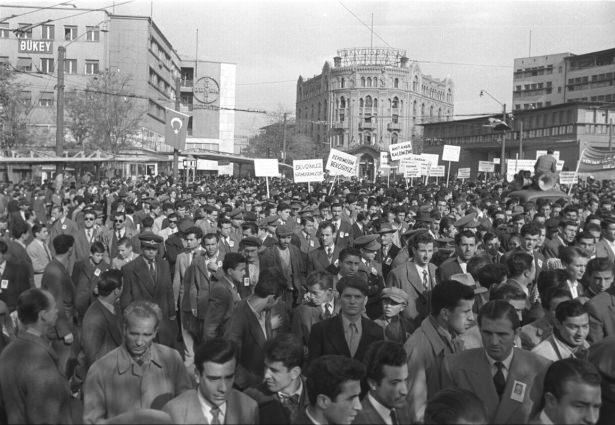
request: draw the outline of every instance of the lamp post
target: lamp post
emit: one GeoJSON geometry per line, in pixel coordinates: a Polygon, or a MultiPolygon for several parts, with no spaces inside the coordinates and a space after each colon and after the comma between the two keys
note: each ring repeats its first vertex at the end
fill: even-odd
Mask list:
{"type": "MultiPolygon", "coordinates": [[[[506,171],[506,166],[505,157],[506,153],[505,149],[506,137],[506,129],[503,129],[502,136],[501,150],[500,161],[500,165],[501,175],[505,177],[506,171]]],[[[487,95],[488,96],[502,107],[502,121],[506,124],[506,104],[501,102],[492,95],[486,90],[482,89],[480,92],[479,96],[487,95]]]]}

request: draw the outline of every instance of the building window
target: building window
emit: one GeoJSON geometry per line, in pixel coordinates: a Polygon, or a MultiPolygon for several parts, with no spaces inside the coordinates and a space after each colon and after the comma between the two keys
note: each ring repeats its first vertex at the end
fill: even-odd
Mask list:
{"type": "Polygon", "coordinates": [[[365,99],[365,107],[367,108],[371,108],[372,106],[373,105],[371,96],[367,95],[365,99]]]}
{"type": "Polygon", "coordinates": [[[20,71],[32,71],[32,58],[28,57],[18,57],[17,62],[17,69],[20,71]]]}
{"type": "Polygon", "coordinates": [[[67,40],[73,40],[77,38],[77,26],[65,26],[64,29],[64,39],[67,40]]]}
{"type": "Polygon", "coordinates": [[[7,69],[11,68],[10,67],[9,57],[7,56],[0,56],[0,67],[7,69]]]}
{"type": "Polygon", "coordinates": [[[20,91],[19,95],[19,99],[22,103],[27,104],[31,104],[32,102],[32,95],[31,91],[20,91]]]}
{"type": "Polygon", "coordinates": [[[39,101],[39,105],[42,107],[53,107],[54,105],[54,92],[41,92],[40,95],[39,101]]]}
{"type": "Polygon", "coordinates": [[[28,39],[32,39],[32,29],[31,24],[27,23],[20,23],[18,28],[15,32],[17,38],[28,39]],[[24,29],[26,30],[21,30],[24,29]]]}
{"type": "Polygon", "coordinates": [[[54,59],[52,58],[41,58],[41,72],[45,73],[50,74],[54,72],[54,59]]]}
{"type": "Polygon", "coordinates": [[[341,97],[340,100],[340,107],[341,109],[345,109],[346,107],[346,101],[344,97],[341,97]]]}
{"type": "Polygon", "coordinates": [[[363,136],[363,143],[367,145],[370,145],[372,142],[372,136],[370,132],[365,132],[363,136]]]}
{"type": "Polygon", "coordinates": [[[345,79],[343,78],[341,78],[341,88],[345,88],[345,79]]]}
{"type": "Polygon", "coordinates": [[[53,40],[54,38],[54,25],[42,25],[41,30],[42,28],[42,39],[47,40],[53,40]]]}
{"type": "Polygon", "coordinates": [[[416,92],[418,91],[419,82],[418,80],[418,76],[416,76],[414,77],[413,86],[413,91],[416,92]]]}
{"type": "Polygon", "coordinates": [[[392,101],[392,108],[397,109],[399,106],[399,99],[396,97],[394,97],[392,101]]]}
{"type": "Polygon", "coordinates": [[[521,105],[520,104],[516,104],[515,106],[515,110],[519,110],[521,109],[521,105]]]}
{"type": "Polygon", "coordinates": [[[399,115],[397,114],[393,114],[392,117],[392,123],[396,123],[395,124],[399,123],[399,115]]]}
{"type": "Polygon", "coordinates": [[[396,78],[394,80],[394,88],[399,88],[399,80],[400,79],[396,78]]]}
{"type": "Polygon", "coordinates": [[[362,108],[364,107],[364,102],[362,98],[360,98],[359,101],[359,107],[362,108]]]}
{"type": "Polygon", "coordinates": [[[77,60],[75,59],[65,59],[64,64],[64,72],[67,74],[76,74],[77,72],[77,60]]]}
{"type": "Polygon", "coordinates": [[[86,60],[85,69],[85,74],[88,75],[98,74],[99,72],[99,61],[97,60],[86,60]]]}
{"type": "Polygon", "coordinates": [[[0,23],[0,38],[9,38],[9,34],[10,32],[8,23],[0,23]]]}
{"type": "Polygon", "coordinates": [[[364,87],[366,86],[366,81],[365,77],[361,77],[361,86],[364,87]]]}
{"type": "Polygon", "coordinates": [[[86,40],[92,42],[98,42],[100,38],[100,30],[98,26],[86,26],[86,40]]]}

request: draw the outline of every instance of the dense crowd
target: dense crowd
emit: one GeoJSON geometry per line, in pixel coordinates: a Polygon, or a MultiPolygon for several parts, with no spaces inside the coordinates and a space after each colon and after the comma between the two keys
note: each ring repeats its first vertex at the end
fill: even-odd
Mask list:
{"type": "Polygon", "coordinates": [[[615,289],[614,282],[615,239],[614,182],[589,179],[571,188],[570,195],[528,198],[509,195],[519,187],[496,178],[436,185],[400,180],[342,180],[310,186],[274,178],[268,187],[258,178],[210,177],[185,186],[166,176],[98,180],[60,176],[47,184],[5,184],[0,191],[0,423],[352,424],[474,423],[479,424],[609,424],[615,417],[615,289]]]}

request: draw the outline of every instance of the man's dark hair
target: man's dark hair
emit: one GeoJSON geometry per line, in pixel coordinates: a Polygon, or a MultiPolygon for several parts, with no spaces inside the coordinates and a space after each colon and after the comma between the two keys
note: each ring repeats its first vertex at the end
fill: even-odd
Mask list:
{"type": "Polygon", "coordinates": [[[22,235],[27,233],[29,229],[28,225],[24,222],[19,221],[15,223],[14,224],[11,233],[14,239],[19,239],[22,235]]]}
{"type": "Polygon", "coordinates": [[[337,284],[337,290],[340,295],[347,288],[353,288],[359,290],[363,295],[367,297],[369,288],[367,282],[359,276],[355,275],[350,276],[345,276],[340,279],[337,284]]]}
{"type": "Polygon", "coordinates": [[[506,301],[513,300],[523,300],[527,299],[527,295],[525,293],[518,285],[509,283],[505,283],[492,288],[490,295],[490,300],[502,300],[506,301]]]}
{"type": "Polygon", "coordinates": [[[341,393],[343,384],[349,381],[360,381],[364,379],[366,371],[364,364],[355,359],[337,355],[327,355],[316,358],[311,364],[306,373],[307,394],[309,399],[310,405],[315,406],[318,395],[324,395],[335,401],[338,395],[341,393]]]}
{"type": "Polygon", "coordinates": [[[320,289],[324,290],[333,289],[333,284],[334,276],[330,273],[318,271],[314,271],[309,274],[306,279],[306,288],[309,288],[315,285],[319,285],[320,289]]]}
{"type": "Polygon", "coordinates": [[[507,278],[508,271],[507,267],[503,264],[499,263],[494,263],[490,264],[487,264],[478,271],[476,280],[478,281],[480,285],[486,288],[490,288],[492,285],[501,283],[506,276],[507,278]]]}
{"type": "Polygon", "coordinates": [[[614,272],[614,267],[613,263],[609,261],[608,257],[598,257],[590,260],[586,267],[586,273],[589,277],[593,272],[604,272],[609,271],[614,272]]]}
{"type": "Polygon", "coordinates": [[[35,238],[38,233],[39,233],[45,228],[47,228],[47,226],[43,224],[37,224],[39,223],[35,224],[34,224],[32,228],[32,234],[35,238]]]}
{"type": "Polygon", "coordinates": [[[572,299],[569,289],[561,287],[549,287],[544,293],[540,295],[541,299],[541,305],[545,311],[551,310],[551,304],[554,299],[559,298],[565,298],[572,299]]]}
{"type": "Polygon", "coordinates": [[[98,292],[99,296],[108,296],[114,290],[122,287],[122,274],[121,270],[110,269],[110,270],[105,271],[101,274],[100,279],[97,284],[98,292]]]}
{"type": "Polygon", "coordinates": [[[142,227],[145,228],[150,228],[152,227],[154,223],[154,220],[150,215],[146,216],[141,220],[142,227]]]}
{"type": "Polygon", "coordinates": [[[303,363],[304,351],[303,343],[296,335],[288,333],[282,333],[267,341],[264,346],[264,352],[266,361],[271,362],[280,362],[289,370],[295,367],[302,367],[303,363]]]}
{"type": "MultiPolygon", "coordinates": [[[[565,270],[559,269],[554,270],[540,271],[536,280],[536,284],[541,300],[546,291],[552,288],[563,288],[567,289],[566,283],[568,276],[565,270]]],[[[548,309],[548,303],[547,306],[548,309]]]]}
{"type": "Polygon", "coordinates": [[[418,250],[419,244],[423,244],[434,243],[434,239],[433,238],[429,232],[423,231],[418,234],[411,239],[412,247],[418,250]]]}
{"type": "Polygon", "coordinates": [[[191,234],[194,234],[196,239],[202,239],[203,237],[203,231],[200,227],[196,226],[192,226],[188,228],[183,232],[184,237],[186,237],[191,234]]]}
{"type": "Polygon", "coordinates": [[[241,227],[243,232],[244,231],[250,228],[250,231],[255,237],[258,233],[258,227],[256,223],[251,221],[249,222],[244,222],[241,227]]]}
{"type": "Polygon", "coordinates": [[[198,373],[202,376],[205,362],[210,362],[218,364],[224,364],[236,358],[236,348],[233,341],[221,338],[214,338],[200,344],[195,350],[194,363],[198,373]]]}
{"type": "Polygon", "coordinates": [[[578,300],[574,299],[561,302],[556,308],[555,315],[556,319],[561,323],[568,317],[576,317],[580,316],[584,314],[588,314],[588,309],[578,300]]]}
{"type": "Polygon", "coordinates": [[[366,366],[367,370],[367,378],[373,380],[379,385],[384,376],[384,366],[399,367],[405,365],[407,361],[407,354],[402,344],[391,341],[376,341],[369,346],[364,357],[363,362],[366,366]]]}
{"type": "Polygon", "coordinates": [[[583,257],[589,259],[589,254],[582,250],[577,247],[571,246],[565,246],[563,245],[559,247],[558,255],[560,259],[563,264],[571,264],[576,258],[583,257]]]}
{"type": "Polygon", "coordinates": [[[560,400],[566,393],[566,383],[572,381],[581,384],[585,384],[596,387],[600,387],[601,383],[601,375],[597,368],[591,362],[573,357],[568,358],[556,361],[549,366],[545,375],[543,387],[543,394],[539,411],[544,407],[545,402],[544,395],[550,392],[556,399],[560,400]]]}
{"type": "Polygon", "coordinates": [[[357,248],[352,247],[349,247],[342,249],[339,254],[339,261],[340,263],[344,261],[347,257],[351,256],[355,256],[361,258],[362,258],[361,251],[357,248]]]}
{"type": "Polygon", "coordinates": [[[47,297],[48,292],[38,288],[31,288],[20,294],[17,301],[17,314],[20,321],[23,325],[28,325],[36,323],[40,312],[49,309],[50,303],[48,296],[47,297]]]}
{"type": "Polygon", "coordinates": [[[440,312],[444,308],[451,310],[457,307],[462,300],[474,300],[474,292],[472,288],[454,280],[449,280],[440,283],[434,287],[431,293],[431,313],[435,318],[440,312]]]}
{"type": "Polygon", "coordinates": [[[223,261],[222,268],[225,273],[230,269],[235,269],[239,264],[247,262],[247,259],[241,254],[233,252],[228,252],[224,257],[223,261]]]}
{"type": "Polygon", "coordinates": [[[131,239],[125,236],[122,236],[117,242],[117,246],[133,247],[131,239]]]}
{"type": "Polygon", "coordinates": [[[424,416],[426,424],[445,425],[459,423],[462,419],[470,423],[487,423],[487,416],[481,400],[471,391],[459,388],[448,388],[439,391],[431,398],[427,402],[424,416]]]}
{"type": "Polygon", "coordinates": [[[540,232],[540,227],[535,223],[533,222],[529,222],[531,223],[524,224],[521,228],[520,233],[522,237],[526,236],[527,235],[536,236],[540,236],[541,230],[540,232]]]}
{"type": "Polygon", "coordinates": [[[279,297],[282,291],[282,284],[285,280],[283,273],[278,268],[274,267],[272,268],[268,268],[260,271],[258,281],[254,288],[254,294],[260,298],[265,298],[271,295],[279,297]]]}
{"type": "Polygon", "coordinates": [[[203,240],[203,241],[208,240],[214,239],[217,241],[219,241],[219,237],[218,234],[214,233],[208,233],[204,235],[203,240]]]}
{"type": "Polygon", "coordinates": [[[475,281],[477,282],[479,273],[485,266],[492,264],[491,258],[484,254],[482,255],[476,255],[469,260],[468,260],[466,269],[467,273],[471,274],[475,281]]]}
{"type": "Polygon", "coordinates": [[[470,230],[466,229],[459,232],[460,233],[455,234],[455,244],[458,245],[460,244],[461,240],[462,237],[469,238],[473,238],[476,244],[478,236],[470,230]]]}
{"type": "Polygon", "coordinates": [[[512,277],[520,276],[523,272],[532,268],[533,258],[530,254],[525,252],[515,251],[510,255],[506,261],[506,264],[509,272],[508,275],[512,277]]]}
{"type": "Polygon", "coordinates": [[[99,241],[94,241],[91,246],[90,249],[90,253],[95,254],[95,253],[99,253],[104,254],[105,252],[105,247],[103,243],[99,241]]]}
{"type": "Polygon", "coordinates": [[[54,238],[52,243],[56,254],[61,255],[67,253],[74,244],[74,236],[67,234],[61,234],[54,238]]]}
{"type": "Polygon", "coordinates": [[[479,329],[482,325],[482,319],[485,318],[491,320],[497,320],[503,318],[507,318],[512,324],[513,331],[519,328],[521,324],[519,317],[514,307],[506,301],[502,300],[491,300],[481,307],[478,314],[478,321],[479,329]]]}
{"type": "Polygon", "coordinates": [[[335,224],[332,223],[332,222],[325,220],[326,221],[322,221],[318,226],[317,233],[319,234],[325,229],[328,227],[331,228],[332,232],[332,233],[336,233],[337,230],[335,224]]]}

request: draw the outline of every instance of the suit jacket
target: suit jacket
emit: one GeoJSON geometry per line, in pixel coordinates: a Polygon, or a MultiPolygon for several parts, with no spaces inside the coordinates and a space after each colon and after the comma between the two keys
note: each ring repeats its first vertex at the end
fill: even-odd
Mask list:
{"type": "Polygon", "coordinates": [[[229,281],[228,276],[224,276],[219,282],[214,282],[210,290],[208,304],[204,317],[203,330],[205,340],[217,337],[222,337],[225,333],[228,327],[229,321],[235,310],[236,305],[241,300],[236,285],[229,281]]]}
{"type": "Polygon", "coordinates": [[[470,349],[444,358],[442,366],[442,374],[444,387],[455,387],[471,391],[477,395],[485,407],[488,423],[499,424],[513,424],[526,423],[536,403],[539,403],[542,392],[543,381],[546,370],[551,362],[537,355],[515,347],[507,378],[505,388],[501,400],[498,398],[492,376],[491,368],[483,348],[470,349]],[[522,401],[513,400],[511,396],[516,382],[525,383],[525,389],[522,401]]]}
{"type": "Polygon", "coordinates": [[[95,300],[90,306],[85,314],[82,325],[81,348],[85,357],[85,371],[87,371],[92,363],[105,355],[109,352],[118,347],[123,343],[122,333],[120,325],[120,319],[117,314],[111,313],[99,300],[95,300]]]}
{"type": "Polygon", "coordinates": [[[58,317],[53,331],[47,334],[49,337],[55,339],[62,338],[67,335],[74,332],[74,325],[76,317],[75,298],[75,288],[68,271],[65,266],[55,259],[46,266],[42,279],[41,287],[48,290],[54,297],[57,304],[58,312],[58,317]]]}
{"type": "Polygon", "coordinates": [[[545,239],[542,250],[543,255],[548,259],[551,258],[559,258],[559,247],[565,245],[558,234],[557,234],[550,239],[548,238],[545,239]]]}
{"type": "Polygon", "coordinates": [[[96,266],[95,267],[88,257],[84,260],[77,262],[73,268],[72,279],[75,285],[76,290],[75,301],[75,307],[80,318],[83,318],[89,306],[93,303],[96,298],[95,293],[95,289],[100,279],[101,273],[109,269],[109,265],[103,261],[96,266]]]}
{"type": "MultiPolygon", "coordinates": [[[[180,304],[183,298],[184,292],[182,283],[184,279],[185,273],[187,269],[190,265],[192,257],[190,252],[181,252],[176,259],[173,281],[173,288],[175,303],[175,305],[179,305],[178,300],[180,304]]],[[[199,255],[195,251],[194,255],[199,255]]],[[[202,251],[200,248],[198,251],[202,251]]]]}
{"type": "Polygon", "coordinates": [[[615,263],[615,254],[611,248],[608,242],[602,237],[596,244],[596,257],[601,258],[608,258],[611,263],[615,263]]]}
{"type": "Polygon", "coordinates": [[[295,298],[301,300],[305,291],[306,265],[304,259],[304,254],[295,246],[291,244],[287,247],[290,251],[290,259],[291,271],[283,266],[278,250],[277,246],[268,247],[259,254],[259,260],[260,270],[276,267],[286,275],[287,271],[290,276],[290,281],[285,282],[285,288],[294,288],[295,298]]]}
{"type": "Polygon", "coordinates": [[[98,240],[100,232],[100,229],[92,228],[92,239],[88,241],[85,228],[81,227],[74,235],[75,241],[74,245],[75,257],[76,262],[89,258],[91,245],[93,242],[98,240]]]}
{"type": "Polygon", "coordinates": [[[185,251],[185,249],[179,232],[172,234],[164,243],[165,249],[165,255],[169,265],[171,269],[171,274],[174,275],[175,265],[177,260],[177,256],[181,253],[185,251]]]}
{"type": "Polygon", "coordinates": [[[6,260],[12,263],[18,263],[24,265],[26,268],[26,277],[31,287],[34,287],[34,274],[32,260],[27,252],[27,248],[18,241],[10,239],[6,239],[5,241],[7,245],[7,252],[5,255],[6,260]]]}
{"type": "Polygon", "coordinates": [[[450,277],[456,274],[464,273],[462,269],[457,256],[445,260],[438,268],[437,271],[437,281],[442,282],[450,279],[450,277]]]}
{"type": "Polygon", "coordinates": [[[383,329],[378,325],[372,321],[363,317],[361,319],[362,329],[361,338],[354,356],[351,356],[350,351],[345,338],[341,314],[337,316],[317,323],[312,328],[308,344],[308,354],[309,362],[323,355],[333,354],[347,356],[362,361],[367,349],[372,342],[379,341],[384,339],[383,329]]]}
{"type": "Polygon", "coordinates": [[[61,234],[66,234],[74,236],[78,233],[78,227],[76,223],[68,218],[65,218],[64,223],[59,220],[55,220],[49,228],[49,238],[48,240],[49,246],[53,253],[55,252],[53,246],[53,239],[57,236],[61,234]]]}
{"type": "MultiPolygon", "coordinates": [[[[386,424],[381,416],[374,407],[368,396],[365,396],[361,402],[362,410],[359,411],[352,424],[361,424],[382,425],[386,424]]],[[[412,415],[410,403],[406,403],[401,409],[395,409],[399,424],[409,424],[414,423],[412,420],[412,415]]]]}
{"type": "MultiPolygon", "coordinates": [[[[105,247],[105,254],[104,258],[105,262],[111,264],[111,259],[118,256],[117,242],[118,242],[117,236],[117,232],[113,229],[107,228],[99,232],[98,239],[105,247]]],[[[131,239],[136,233],[126,228],[124,230],[124,237],[131,239]]]]}
{"type": "Polygon", "coordinates": [[[351,235],[353,239],[353,240],[366,235],[368,234],[366,230],[367,230],[365,226],[362,227],[364,228],[360,228],[358,224],[356,222],[352,224],[351,229],[351,235]]]}
{"type": "Polygon", "coordinates": [[[46,267],[53,258],[51,255],[51,250],[47,251],[43,245],[39,240],[33,240],[26,248],[27,253],[31,260],[33,268],[34,276],[34,281],[37,286],[40,286],[42,279],[42,275],[46,267]]]}
{"type": "Polygon", "coordinates": [[[240,239],[233,232],[229,235],[230,241],[227,243],[220,234],[219,238],[218,246],[221,256],[223,257],[229,252],[238,252],[238,247],[240,239]]]}
{"type": "Polygon", "coordinates": [[[615,286],[611,286],[608,290],[599,294],[592,298],[585,304],[589,312],[590,324],[590,331],[588,339],[594,344],[606,337],[615,335],[615,286]]]}
{"type": "Polygon", "coordinates": [[[382,249],[378,251],[375,260],[382,264],[382,274],[385,280],[386,280],[390,271],[394,269],[397,265],[394,263],[396,258],[402,249],[397,246],[398,245],[393,244],[389,249],[386,256],[383,254],[382,249]]]}
{"type": "Polygon", "coordinates": [[[306,254],[306,259],[309,251],[314,249],[319,246],[319,242],[316,238],[311,235],[305,236],[303,231],[297,230],[294,235],[296,236],[299,242],[299,247],[302,253],[306,254]]]}
{"type": "Polygon", "coordinates": [[[168,263],[164,260],[159,259],[155,260],[156,276],[156,282],[154,282],[147,263],[143,256],[139,257],[122,267],[124,281],[122,294],[120,300],[122,310],[133,301],[140,300],[147,300],[158,304],[162,311],[163,317],[168,318],[175,317],[175,312],[173,290],[171,282],[171,275],[168,263]]]}
{"type": "Polygon", "coordinates": [[[353,239],[352,233],[353,233],[351,224],[343,219],[340,222],[339,226],[336,230],[336,236],[335,245],[341,247],[342,249],[353,245],[354,237],[353,239]]]}
{"type": "MultiPolygon", "coordinates": [[[[162,409],[162,410],[170,415],[174,424],[206,424],[206,419],[203,413],[197,393],[198,389],[194,389],[186,391],[168,402],[162,409]]],[[[257,424],[259,420],[257,403],[250,397],[234,389],[231,389],[226,402],[226,414],[224,424],[257,424]]]]}
{"type": "Polygon", "coordinates": [[[300,377],[303,386],[297,405],[291,408],[283,404],[278,393],[273,393],[268,389],[266,384],[262,383],[257,386],[246,389],[245,394],[249,396],[257,402],[259,409],[259,422],[265,424],[277,424],[284,425],[293,423],[300,414],[309,404],[309,399],[307,393],[307,386],[305,377],[300,377]]]}
{"type": "Polygon", "coordinates": [[[342,247],[336,244],[334,247],[331,263],[329,263],[327,255],[325,249],[321,246],[308,252],[308,256],[307,273],[308,274],[314,271],[327,272],[327,269],[337,261],[342,247]]]}
{"type": "Polygon", "coordinates": [[[9,313],[15,311],[17,307],[17,301],[20,294],[30,288],[31,286],[28,276],[27,268],[24,264],[16,263],[6,260],[4,270],[0,278],[0,301],[3,301],[7,305],[9,313]]]}
{"type": "MultiPolygon", "coordinates": [[[[301,304],[294,309],[292,316],[291,328],[293,333],[301,338],[305,346],[307,347],[309,340],[311,329],[315,323],[325,320],[324,313],[321,307],[308,304],[301,304]]],[[[334,299],[333,306],[332,317],[339,314],[340,306],[338,301],[334,299]]]]}
{"type": "MultiPolygon", "coordinates": [[[[386,287],[397,287],[405,291],[409,297],[408,305],[403,312],[404,316],[412,321],[415,328],[419,327],[423,319],[428,316],[430,308],[429,297],[431,291],[425,291],[423,283],[423,278],[419,275],[414,261],[410,261],[394,269],[389,274],[386,283],[386,287]]],[[[429,277],[429,286],[432,290],[436,283],[436,274],[437,270],[434,264],[428,263],[429,277]]]]}
{"type": "Polygon", "coordinates": [[[58,359],[55,352],[45,339],[26,332],[22,332],[6,348],[0,355],[0,402],[6,414],[6,423],[17,424],[36,424],[41,423],[67,424],[74,423],[72,418],[71,397],[67,379],[63,376],[58,367],[58,359]]]}

